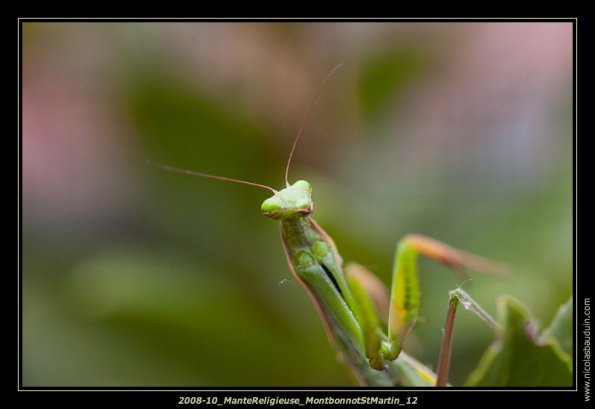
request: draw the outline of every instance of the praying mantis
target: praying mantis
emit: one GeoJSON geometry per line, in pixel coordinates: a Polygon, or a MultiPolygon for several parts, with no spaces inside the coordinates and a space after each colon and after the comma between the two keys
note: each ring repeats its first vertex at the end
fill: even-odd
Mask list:
{"type": "MultiPolygon", "coordinates": [[[[329,340],[349,368],[359,384],[367,386],[447,386],[450,341],[456,308],[459,302],[492,325],[497,325],[462,289],[451,291],[450,306],[437,374],[403,350],[404,341],[414,326],[419,315],[420,293],[417,265],[418,256],[423,255],[459,271],[466,269],[487,273],[500,274],[502,267],[485,259],[454,248],[434,239],[418,234],[408,234],[398,242],[395,253],[390,294],[381,281],[363,266],[355,263],[344,264],[333,240],[313,219],[312,184],[302,179],[290,185],[288,176],[291,162],[307,117],[319,94],[321,85],[305,114],[293,143],[285,170],[285,187],[279,191],[262,184],[176,168],[147,160],[151,164],[168,171],[243,184],[271,190],[273,195],[262,202],[261,212],[264,216],[280,221],[281,240],[290,270],[297,281],[303,286],[320,316],[329,340]]],[[[325,78],[323,84],[341,66],[337,65],[325,78]]]]}

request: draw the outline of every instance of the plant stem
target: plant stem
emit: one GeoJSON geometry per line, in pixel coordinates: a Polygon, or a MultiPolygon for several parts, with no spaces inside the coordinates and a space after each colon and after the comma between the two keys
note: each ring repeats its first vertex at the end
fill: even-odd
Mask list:
{"type": "Polygon", "coordinates": [[[453,333],[454,329],[454,324],[457,308],[459,301],[457,297],[450,297],[449,304],[449,308],[447,312],[443,339],[440,352],[438,364],[436,386],[438,387],[447,386],[451,354],[453,333]]]}

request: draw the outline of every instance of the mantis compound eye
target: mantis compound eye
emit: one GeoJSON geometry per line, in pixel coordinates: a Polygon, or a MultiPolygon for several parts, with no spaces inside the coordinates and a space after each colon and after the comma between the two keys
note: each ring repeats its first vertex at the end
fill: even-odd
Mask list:
{"type": "Polygon", "coordinates": [[[270,197],[272,198],[267,199],[262,203],[261,207],[261,211],[264,213],[274,212],[280,210],[281,208],[279,201],[274,197],[270,197]]]}

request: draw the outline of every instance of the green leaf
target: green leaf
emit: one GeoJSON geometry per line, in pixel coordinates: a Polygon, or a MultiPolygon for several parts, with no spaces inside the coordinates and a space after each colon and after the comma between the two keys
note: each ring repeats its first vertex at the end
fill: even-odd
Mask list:
{"type": "Polygon", "coordinates": [[[572,295],[565,304],[561,305],[556,315],[548,328],[543,331],[542,336],[542,341],[547,341],[548,336],[556,339],[566,354],[572,355],[572,347],[573,343],[572,334],[573,327],[572,306],[573,299],[572,295]]]}
{"type": "Polygon", "coordinates": [[[498,299],[498,319],[500,326],[496,328],[496,339],[488,348],[484,354],[478,366],[470,375],[466,383],[469,386],[509,386],[524,387],[547,386],[572,386],[572,367],[570,355],[564,352],[557,340],[552,336],[540,337],[537,332],[537,326],[526,307],[510,296],[503,296],[498,299]]]}

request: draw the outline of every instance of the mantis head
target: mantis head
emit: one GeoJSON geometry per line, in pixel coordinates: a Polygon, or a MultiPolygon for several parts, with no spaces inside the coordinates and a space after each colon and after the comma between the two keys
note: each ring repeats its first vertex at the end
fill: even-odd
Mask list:
{"type": "Polygon", "coordinates": [[[271,197],[267,199],[262,203],[261,210],[262,214],[273,219],[283,219],[292,217],[309,215],[313,210],[313,203],[311,197],[312,188],[310,183],[304,180],[300,180],[292,185],[276,193],[271,197]]]}

